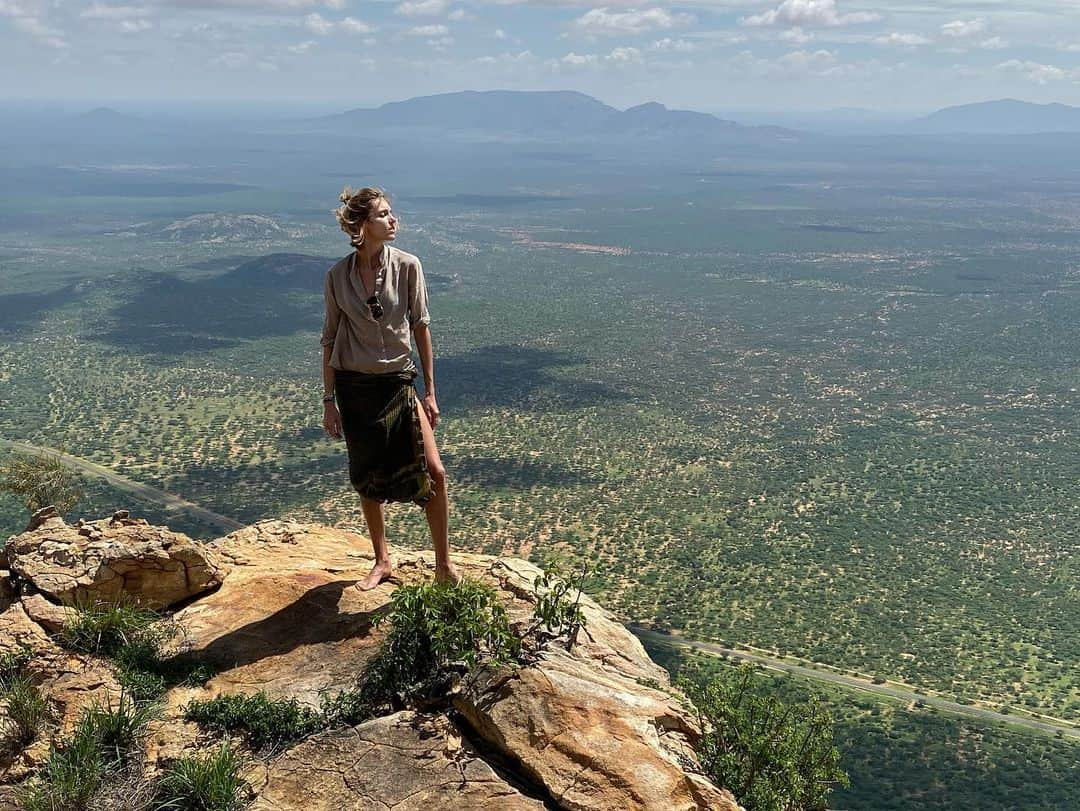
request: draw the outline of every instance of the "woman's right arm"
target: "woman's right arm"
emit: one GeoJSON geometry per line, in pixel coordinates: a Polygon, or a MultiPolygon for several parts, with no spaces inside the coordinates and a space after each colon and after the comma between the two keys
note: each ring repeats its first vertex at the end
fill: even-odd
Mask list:
{"type": "MultiPolygon", "coordinates": [[[[323,427],[332,438],[340,439],[342,435],[340,414],[334,400],[323,400],[323,427]]],[[[333,394],[335,390],[335,369],[329,364],[333,349],[333,345],[323,345],[323,360],[322,364],[324,397],[333,394]]]]}
{"type": "Polygon", "coordinates": [[[331,272],[328,272],[325,279],[324,294],[326,309],[321,341],[322,348],[323,408],[323,426],[329,435],[336,439],[340,439],[342,435],[340,414],[333,399],[324,399],[329,395],[334,395],[336,379],[335,369],[330,365],[340,314],[334,295],[331,272]]]}

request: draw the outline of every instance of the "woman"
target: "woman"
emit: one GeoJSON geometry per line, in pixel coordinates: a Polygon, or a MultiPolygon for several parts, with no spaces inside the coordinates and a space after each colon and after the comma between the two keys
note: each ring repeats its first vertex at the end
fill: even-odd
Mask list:
{"type": "Polygon", "coordinates": [[[449,559],[448,529],[449,511],[445,472],[433,434],[440,416],[435,391],[432,341],[430,336],[427,291],[419,258],[389,245],[396,238],[397,222],[386,194],[380,189],[366,187],[354,192],[346,187],[340,198],[342,205],[335,213],[343,231],[350,236],[354,251],[334,265],[326,275],[324,291],[326,310],[323,332],[324,428],[334,439],[346,438],[350,481],[358,493],[375,553],[375,564],[366,578],[355,585],[362,591],[373,589],[391,576],[391,564],[385,538],[385,501],[412,501],[424,507],[435,550],[437,581],[457,583],[458,576],[449,559]],[[412,384],[417,372],[412,359],[410,333],[415,339],[423,373],[425,395],[419,404],[412,384]]]}

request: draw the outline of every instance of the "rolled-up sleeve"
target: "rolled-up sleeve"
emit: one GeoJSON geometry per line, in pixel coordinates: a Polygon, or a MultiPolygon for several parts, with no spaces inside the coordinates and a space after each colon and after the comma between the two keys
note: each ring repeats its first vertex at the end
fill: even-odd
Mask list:
{"type": "Polygon", "coordinates": [[[338,306],[334,293],[332,278],[332,274],[329,270],[326,275],[324,287],[325,309],[325,315],[321,340],[321,346],[332,346],[336,338],[341,312],[338,306]]]}
{"type": "Polygon", "coordinates": [[[428,294],[425,279],[420,261],[416,260],[409,268],[408,281],[408,294],[409,298],[408,307],[410,328],[414,328],[419,325],[425,325],[430,324],[430,317],[428,307],[428,294]]]}

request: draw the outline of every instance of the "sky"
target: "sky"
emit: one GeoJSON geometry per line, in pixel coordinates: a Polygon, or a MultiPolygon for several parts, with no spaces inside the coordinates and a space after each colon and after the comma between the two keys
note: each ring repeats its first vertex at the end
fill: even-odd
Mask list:
{"type": "Polygon", "coordinates": [[[944,106],[1006,97],[1080,105],[1080,17],[1077,0],[718,0],[669,4],[613,0],[396,0],[0,0],[0,99],[120,104],[126,101],[235,103],[239,105],[302,105],[345,110],[423,95],[470,89],[577,89],[620,108],[655,100],[672,107],[717,112],[736,110],[810,111],[854,107],[890,113],[928,112],[944,106]]]}

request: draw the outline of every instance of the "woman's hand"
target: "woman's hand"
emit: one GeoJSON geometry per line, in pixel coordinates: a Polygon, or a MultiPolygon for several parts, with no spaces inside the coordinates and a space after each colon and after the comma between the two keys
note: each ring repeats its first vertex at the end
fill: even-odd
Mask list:
{"type": "Polygon", "coordinates": [[[335,439],[342,439],[342,432],[341,417],[338,408],[334,402],[331,401],[324,403],[324,413],[322,426],[329,436],[335,439]]]}
{"type": "Polygon", "coordinates": [[[429,393],[424,396],[421,402],[429,423],[433,430],[436,426],[439,420],[440,413],[434,393],[429,393]]]}

